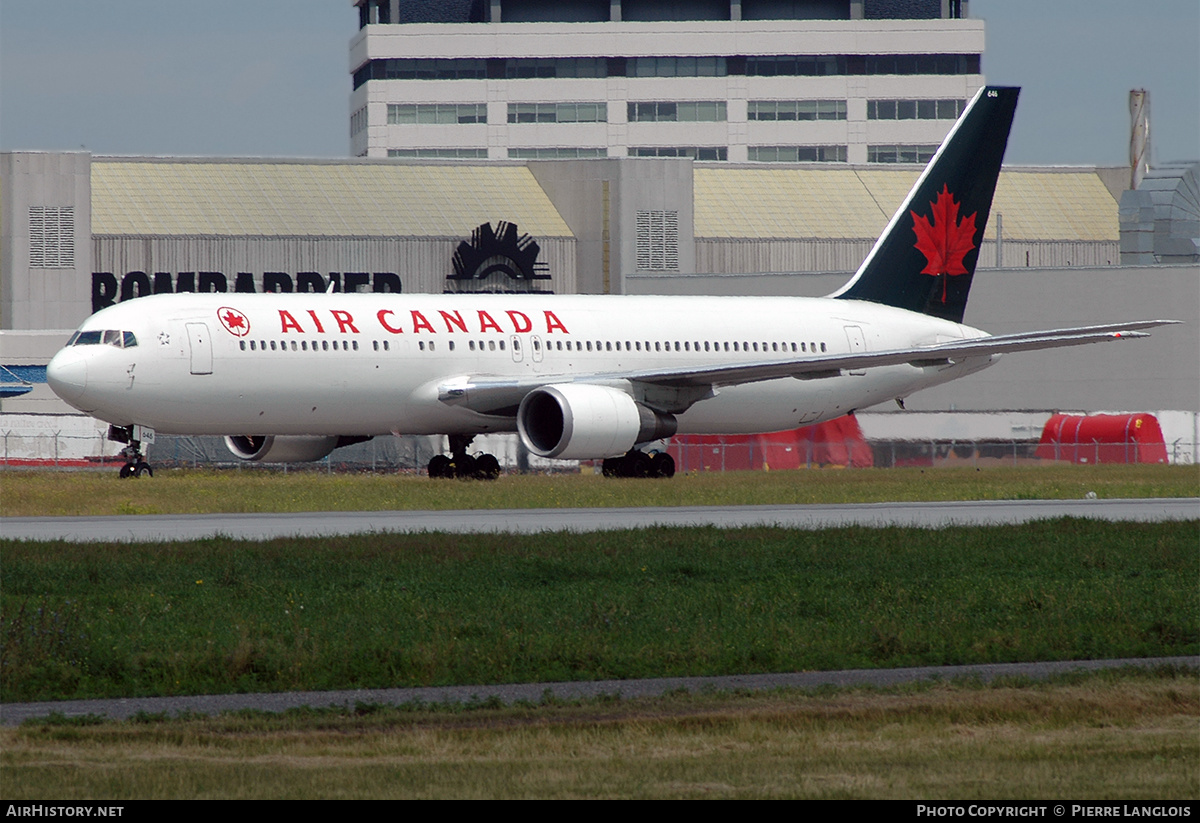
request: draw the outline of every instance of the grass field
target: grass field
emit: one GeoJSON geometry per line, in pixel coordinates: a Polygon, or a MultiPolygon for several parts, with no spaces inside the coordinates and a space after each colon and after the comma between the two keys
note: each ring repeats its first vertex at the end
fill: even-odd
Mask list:
{"type": "MultiPolygon", "coordinates": [[[[371,535],[324,540],[89,545],[0,541],[0,694],[4,700],[604,678],[1198,653],[1200,647],[1200,523],[1112,524],[1065,519],[1016,527],[919,529],[658,529],[585,535],[371,535]]],[[[361,707],[356,711],[100,722],[87,719],[0,729],[0,758],[5,798],[361,797],[928,798],[1200,799],[1200,684],[1194,670],[1062,677],[1049,684],[940,684],[892,690],[748,695],[674,695],[655,700],[496,707],[361,707]]],[[[1157,466],[1048,466],[1025,468],[812,471],[680,476],[669,482],[612,480],[586,475],[507,477],[492,483],[310,473],[171,471],[147,482],[88,472],[0,473],[0,512],[7,515],[862,502],[886,500],[1200,497],[1200,469],[1157,466]]]]}
{"type": "Polygon", "coordinates": [[[1013,800],[1017,799],[1194,800],[1199,796],[1200,750],[1196,738],[1200,691],[1195,672],[1164,670],[1154,673],[1113,672],[1059,678],[1048,684],[928,684],[901,689],[671,696],[652,700],[604,700],[497,708],[361,706],[356,712],[295,711],[282,715],[243,713],[218,717],[105,723],[87,719],[0,730],[5,800],[211,798],[731,798],[1013,800]]]}
{"type": "Polygon", "coordinates": [[[1200,466],[1129,465],[1084,466],[1053,464],[1047,466],[925,469],[799,470],[771,472],[703,473],[680,475],[669,481],[615,479],[586,474],[510,475],[493,482],[432,480],[415,475],[343,475],[312,472],[164,470],[152,479],[120,480],[114,472],[0,472],[0,513],[7,516],[152,514],[185,513],[599,507],[843,503],[888,501],[1078,499],[1093,491],[1098,498],[1200,497],[1200,466]]]}
{"type": "Polygon", "coordinates": [[[97,697],[550,681],[1190,654],[1200,651],[1198,523],[1115,524],[1065,519],[1012,527],[826,530],[663,528],[590,534],[370,535],[325,539],[132,544],[0,543],[5,578],[0,600],[0,685],[6,701],[97,697]]]}

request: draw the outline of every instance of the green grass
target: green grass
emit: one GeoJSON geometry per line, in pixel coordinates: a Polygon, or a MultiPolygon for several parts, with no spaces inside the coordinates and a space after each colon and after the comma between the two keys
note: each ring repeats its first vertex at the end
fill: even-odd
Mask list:
{"type": "Polygon", "coordinates": [[[611,699],[510,707],[364,706],[352,711],[298,710],[278,715],[251,712],[181,719],[139,718],[126,722],[83,720],[32,723],[0,731],[0,755],[6,800],[202,798],[913,798],[949,800],[1194,800],[1199,796],[1200,750],[1196,738],[1200,693],[1196,672],[1164,669],[1157,672],[1108,672],[1057,678],[1051,683],[921,684],[893,689],[745,694],[674,695],[645,701],[611,699]]]}
{"type": "Polygon", "coordinates": [[[135,545],[0,542],[4,581],[0,604],[0,686],[5,702],[68,698],[729,674],[776,671],[1194,654],[1200,649],[1198,523],[1114,524],[1065,519],[1022,526],[930,530],[849,528],[809,532],[769,529],[663,528],[595,534],[487,535],[373,535],[328,539],[284,539],[260,543],[221,540],[135,545]]]}
{"type": "Polygon", "coordinates": [[[666,481],[611,479],[589,474],[505,476],[494,482],[432,480],[414,475],[342,475],[313,472],[162,470],[152,479],[120,480],[114,472],[0,472],[0,513],[7,516],[329,511],[349,510],[602,507],[838,503],[890,501],[1080,499],[1092,491],[1100,498],[1159,497],[1200,497],[1200,466],[1126,465],[1081,466],[1054,464],[1046,466],[920,469],[809,470],[688,474],[666,481]]]}

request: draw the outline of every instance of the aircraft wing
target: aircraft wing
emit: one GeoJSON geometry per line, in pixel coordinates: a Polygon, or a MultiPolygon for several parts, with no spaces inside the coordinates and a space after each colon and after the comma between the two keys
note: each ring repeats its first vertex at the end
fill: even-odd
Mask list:
{"type": "Polygon", "coordinates": [[[1151,320],[1125,323],[979,337],[910,348],[848,354],[829,354],[799,358],[763,360],[691,368],[637,369],[568,375],[534,374],[517,378],[491,378],[487,376],[465,376],[441,382],[437,387],[439,400],[486,414],[513,415],[525,394],[539,386],[566,383],[613,384],[636,383],[667,390],[678,390],[671,411],[678,413],[699,400],[712,395],[718,387],[791,377],[798,379],[823,379],[839,376],[846,371],[908,363],[917,366],[947,365],[953,362],[1008,353],[1080,345],[1107,340],[1130,339],[1149,337],[1141,329],[1180,323],[1172,320],[1151,320]]]}

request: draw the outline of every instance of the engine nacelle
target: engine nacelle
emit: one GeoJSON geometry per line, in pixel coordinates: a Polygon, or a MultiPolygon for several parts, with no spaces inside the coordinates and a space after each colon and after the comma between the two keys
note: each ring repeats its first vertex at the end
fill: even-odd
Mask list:
{"type": "Polygon", "coordinates": [[[583,384],[560,384],[540,387],[523,398],[517,416],[518,431],[525,446],[538,456],[565,459],[588,459],[614,457],[624,454],[636,444],[671,436],[678,429],[675,416],[657,412],[637,402],[625,392],[608,387],[583,384]]]}
{"type": "Polygon", "coordinates": [[[327,456],[337,447],[372,439],[368,437],[323,436],[228,436],[224,438],[228,448],[237,458],[248,461],[277,463],[306,462],[320,460],[327,456]]]}

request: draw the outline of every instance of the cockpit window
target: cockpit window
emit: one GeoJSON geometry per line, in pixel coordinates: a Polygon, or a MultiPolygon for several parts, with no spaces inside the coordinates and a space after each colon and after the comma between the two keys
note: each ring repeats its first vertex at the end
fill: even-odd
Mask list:
{"type": "Polygon", "coordinates": [[[137,345],[136,337],[132,332],[116,330],[88,330],[75,332],[68,342],[67,346],[76,346],[106,344],[119,348],[130,348],[137,345]]]}

